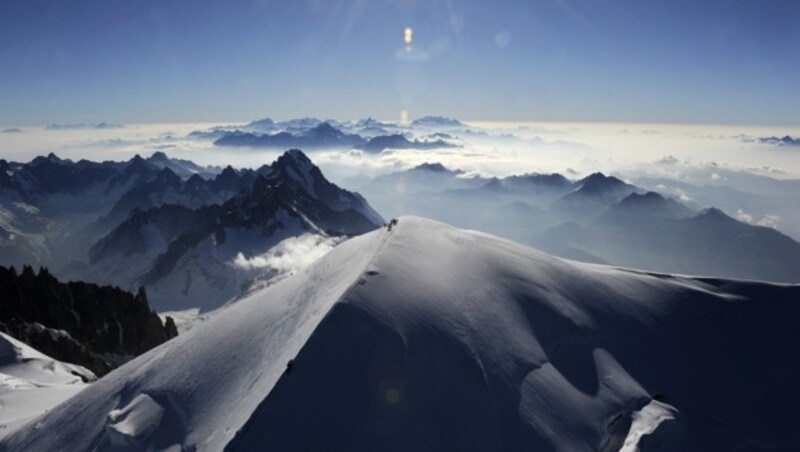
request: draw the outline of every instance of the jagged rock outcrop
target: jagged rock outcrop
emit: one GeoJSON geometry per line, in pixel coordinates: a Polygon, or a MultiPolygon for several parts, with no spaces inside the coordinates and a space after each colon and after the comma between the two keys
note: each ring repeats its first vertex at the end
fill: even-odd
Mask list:
{"type": "Polygon", "coordinates": [[[0,330],[58,360],[78,364],[88,368],[98,375],[103,375],[119,365],[177,335],[177,330],[172,319],[168,318],[166,324],[150,309],[145,291],[141,290],[135,295],[115,287],[103,286],[81,282],[60,283],[45,267],[37,273],[29,266],[25,266],[19,274],[14,267],[0,267],[0,330]]]}
{"type": "Polygon", "coordinates": [[[96,282],[117,285],[129,290],[144,286],[150,294],[153,306],[160,310],[177,310],[195,307],[214,309],[244,293],[256,278],[273,273],[264,267],[251,267],[240,263],[245,256],[256,256],[267,252],[283,240],[307,234],[330,238],[357,235],[376,229],[385,221],[358,193],[343,189],[327,180],[321,171],[302,151],[294,149],[284,153],[274,162],[249,173],[237,176],[233,169],[226,170],[214,181],[250,177],[255,177],[250,186],[223,203],[191,208],[181,205],[167,204],[147,209],[134,209],[123,222],[89,249],[90,267],[82,274],[96,282]]]}

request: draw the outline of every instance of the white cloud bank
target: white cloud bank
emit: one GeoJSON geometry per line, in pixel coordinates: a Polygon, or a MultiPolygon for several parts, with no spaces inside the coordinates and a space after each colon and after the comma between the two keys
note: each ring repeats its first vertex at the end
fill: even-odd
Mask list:
{"type": "Polygon", "coordinates": [[[246,270],[253,270],[270,269],[280,274],[297,272],[307,267],[330,251],[341,240],[339,239],[312,234],[304,234],[297,237],[292,237],[281,242],[267,252],[259,255],[247,257],[240,251],[231,263],[238,268],[246,270]]]}

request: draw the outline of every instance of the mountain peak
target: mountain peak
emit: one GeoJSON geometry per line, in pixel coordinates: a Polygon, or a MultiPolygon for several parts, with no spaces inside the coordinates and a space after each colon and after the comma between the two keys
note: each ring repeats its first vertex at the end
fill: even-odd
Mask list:
{"type": "Polygon", "coordinates": [[[675,219],[685,218],[691,215],[693,211],[683,204],[673,199],[667,198],[657,192],[649,191],[643,194],[633,192],[611,208],[610,212],[619,213],[641,213],[652,216],[675,219]]]}
{"type": "Polygon", "coordinates": [[[359,127],[381,127],[385,126],[385,124],[371,117],[367,117],[357,121],[356,126],[359,127]]]}
{"type": "Polygon", "coordinates": [[[237,177],[238,175],[237,171],[230,165],[227,165],[220,173],[220,174],[216,177],[225,179],[229,179],[233,177],[237,177]]]}
{"type": "Polygon", "coordinates": [[[717,221],[738,221],[724,213],[721,209],[715,207],[712,207],[701,210],[699,214],[694,217],[695,219],[699,219],[717,221]]]}
{"type": "Polygon", "coordinates": [[[156,151],[146,160],[148,160],[152,162],[156,162],[161,163],[169,161],[169,158],[166,153],[165,153],[161,151],[156,151]]]}
{"type": "Polygon", "coordinates": [[[269,127],[274,125],[274,122],[271,118],[267,117],[266,118],[254,120],[247,124],[246,127],[269,127]]]}
{"type": "Polygon", "coordinates": [[[618,205],[633,206],[656,206],[665,205],[668,200],[657,192],[649,191],[643,194],[633,193],[621,201],[618,205]]]}
{"type": "Polygon", "coordinates": [[[168,167],[165,167],[159,171],[156,177],[156,180],[169,184],[174,183],[180,183],[181,179],[173,170],[168,167]]]}
{"type": "Polygon", "coordinates": [[[55,153],[51,152],[46,156],[38,156],[34,158],[31,162],[31,164],[36,165],[47,163],[52,164],[57,164],[64,163],[67,161],[60,159],[55,153]]]}
{"type": "Polygon", "coordinates": [[[510,176],[505,179],[507,181],[516,179],[522,181],[538,185],[541,185],[553,188],[562,188],[567,187],[572,184],[568,179],[559,173],[530,173],[519,176],[510,176]]]}
{"type": "Polygon", "coordinates": [[[273,170],[282,175],[288,180],[300,184],[309,194],[316,195],[316,186],[319,179],[325,179],[319,170],[307,156],[300,149],[290,149],[283,154],[271,165],[273,170]]]}
{"type": "Polygon", "coordinates": [[[580,187],[577,191],[584,192],[601,192],[620,189],[629,185],[614,176],[607,176],[601,172],[596,172],[579,181],[580,187]]]}
{"type": "Polygon", "coordinates": [[[298,149],[291,149],[286,151],[274,161],[271,166],[275,169],[283,169],[290,168],[299,170],[304,173],[312,170],[315,166],[305,153],[298,149]]]}
{"type": "Polygon", "coordinates": [[[604,182],[610,180],[619,180],[612,176],[607,176],[601,172],[595,172],[580,180],[583,184],[592,183],[599,183],[604,182]]]}
{"type": "Polygon", "coordinates": [[[338,129],[328,122],[322,122],[308,131],[307,134],[315,137],[324,136],[338,136],[343,135],[343,132],[338,129]]]}
{"type": "Polygon", "coordinates": [[[565,209],[585,213],[587,209],[599,210],[607,208],[620,202],[626,197],[637,190],[637,188],[624,182],[616,177],[611,176],[607,176],[600,172],[596,172],[578,181],[573,183],[572,187],[577,187],[573,190],[554,202],[553,206],[560,209],[565,209]]]}
{"type": "Polygon", "coordinates": [[[298,162],[307,163],[311,164],[311,160],[308,157],[302,150],[298,149],[291,149],[284,152],[277,160],[286,159],[290,159],[298,162]]]}
{"type": "Polygon", "coordinates": [[[412,125],[417,126],[428,126],[451,127],[457,127],[464,126],[464,124],[458,120],[453,118],[449,118],[442,116],[429,115],[417,119],[412,122],[412,125]]]}
{"type": "Polygon", "coordinates": [[[420,170],[433,172],[440,173],[447,173],[451,171],[442,164],[437,162],[431,163],[425,162],[410,169],[413,170],[420,170]]]}
{"type": "Polygon", "coordinates": [[[779,421],[792,417],[800,400],[794,380],[785,376],[800,364],[794,343],[786,338],[796,326],[798,287],[657,275],[563,260],[487,234],[460,230],[432,221],[403,216],[390,231],[385,227],[343,242],[303,271],[235,302],[197,327],[98,381],[36,421],[42,427],[21,429],[3,439],[8,450],[85,450],[118,439],[138,451],[170,444],[199,446],[211,450],[323,450],[339,444],[355,444],[354,450],[600,450],[604,444],[622,445],[627,437],[626,425],[653,408],[667,415],[667,428],[650,425],[669,450],[692,450],[692,446],[723,440],[736,445],[744,428],[754,444],[768,444],[776,438],[794,438],[793,424],[779,421]],[[736,411],[736,416],[717,423],[719,413],[736,411]],[[764,385],[771,387],[770,397],[764,397],[764,385]],[[730,350],[719,354],[720,343],[730,350]]]}
{"type": "Polygon", "coordinates": [[[147,172],[151,170],[158,170],[158,166],[149,162],[143,158],[137,153],[135,156],[125,163],[126,172],[129,174],[147,172]]]}

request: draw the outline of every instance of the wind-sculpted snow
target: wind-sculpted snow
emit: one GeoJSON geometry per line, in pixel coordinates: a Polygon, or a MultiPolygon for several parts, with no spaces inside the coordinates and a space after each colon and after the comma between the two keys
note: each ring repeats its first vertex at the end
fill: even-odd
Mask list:
{"type": "Polygon", "coordinates": [[[364,236],[349,241],[305,271],[249,298],[240,301],[161,348],[137,358],[123,369],[111,373],[91,387],[91,391],[82,393],[46,416],[37,430],[23,429],[5,445],[11,450],[26,449],[56,450],[67,448],[71,450],[110,449],[113,441],[107,434],[107,417],[113,410],[125,410],[140,394],[145,394],[163,408],[162,422],[171,424],[172,429],[153,428],[153,435],[140,439],[134,448],[143,448],[147,445],[162,449],[174,444],[201,450],[221,450],[247,420],[258,404],[272,389],[283,373],[288,360],[295,357],[330,308],[356,280],[383,241],[372,236],[364,236]]]}
{"type": "Polygon", "coordinates": [[[642,450],[790,450],[800,447],[798,421],[800,358],[793,335],[800,325],[800,287],[650,274],[562,260],[512,242],[414,217],[402,217],[391,230],[381,229],[342,243],[310,267],[220,311],[177,338],[123,366],[46,415],[20,429],[2,441],[7,450],[111,450],[116,443],[135,449],[179,447],[203,450],[615,450],[634,444],[642,450]]]}
{"type": "Polygon", "coordinates": [[[29,419],[37,417],[52,407],[65,400],[86,387],[86,382],[95,380],[96,376],[90,371],[83,367],[58,361],[1,332],[0,334],[0,437],[29,419]]]}

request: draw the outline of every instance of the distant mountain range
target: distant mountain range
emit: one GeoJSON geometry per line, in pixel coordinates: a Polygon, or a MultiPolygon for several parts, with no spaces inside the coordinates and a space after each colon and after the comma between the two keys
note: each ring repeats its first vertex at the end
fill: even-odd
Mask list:
{"type": "MultiPolygon", "coordinates": [[[[572,259],[652,270],[786,282],[800,282],[800,247],[795,240],[772,229],[746,224],[716,210],[704,211],[599,172],[575,181],[557,173],[527,174],[498,178],[479,177],[432,162],[354,185],[371,200],[331,184],[302,151],[289,151],[272,164],[253,169],[205,167],[158,152],[147,158],[137,156],[126,162],[72,162],[50,154],[25,164],[0,160],[0,265],[46,265],[58,277],[115,285],[132,291],[144,285],[153,306],[160,311],[198,307],[208,311],[247,292],[254,283],[265,284],[284,273],[265,260],[284,241],[306,236],[313,242],[355,235],[384,224],[380,212],[390,217],[405,213],[427,216],[462,227],[492,232],[572,259]],[[709,212],[724,216],[720,221],[709,221],[709,212]]],[[[343,137],[331,124],[319,122],[306,137],[343,137]]],[[[304,127],[315,122],[303,120],[304,127]]]]}
{"type": "Polygon", "coordinates": [[[270,272],[270,268],[239,268],[233,264],[238,255],[258,256],[283,240],[305,234],[329,237],[357,234],[380,226],[384,221],[360,195],[341,189],[325,179],[320,170],[300,150],[288,151],[274,163],[254,170],[197,166],[191,161],[172,159],[159,151],[147,159],[137,156],[126,162],[96,162],[63,160],[52,154],[25,164],[0,161],[0,265],[47,265],[58,276],[116,285],[133,291],[143,284],[150,291],[152,304],[158,309],[192,307],[189,297],[201,293],[205,294],[203,308],[210,309],[244,292],[249,282],[270,272]]]}
{"type": "Polygon", "coordinates": [[[800,146],[800,138],[794,138],[787,135],[782,137],[777,137],[773,136],[771,137],[763,137],[758,139],[761,143],[777,145],[782,146],[800,146]]]}
{"type": "Polygon", "coordinates": [[[171,159],[160,151],[147,159],[137,156],[126,162],[94,162],[83,160],[75,162],[60,158],[53,154],[36,158],[28,163],[10,162],[0,159],[0,251],[0,265],[46,265],[59,274],[62,268],[73,260],[80,260],[90,246],[113,228],[135,207],[146,208],[170,202],[181,202],[194,206],[223,201],[237,192],[220,181],[214,182],[204,179],[220,172],[216,167],[201,167],[185,160],[171,159]]]}
{"type": "Polygon", "coordinates": [[[430,217],[463,227],[487,231],[529,244],[562,257],[584,261],[664,272],[800,283],[800,243],[774,229],[741,222],[716,209],[697,211],[676,200],[625,182],[618,178],[598,173],[573,181],[559,174],[532,174],[495,178],[467,177],[463,172],[450,170],[440,164],[427,164],[382,176],[355,186],[369,195],[372,204],[389,216],[408,213],[430,217]]]}
{"type": "Polygon", "coordinates": [[[465,124],[456,119],[439,116],[424,116],[426,117],[419,118],[412,121],[412,126],[423,127],[432,127],[436,128],[445,127],[465,127],[465,124]]]}
{"type": "MultiPolygon", "coordinates": [[[[458,144],[438,137],[426,139],[415,138],[411,139],[400,133],[389,133],[377,121],[360,122],[353,128],[366,136],[355,133],[347,133],[328,122],[314,123],[309,120],[303,124],[306,128],[296,125],[283,125],[283,130],[273,133],[237,130],[229,131],[212,131],[210,136],[199,131],[193,136],[215,138],[214,145],[221,146],[279,148],[301,148],[306,149],[329,148],[354,148],[375,153],[388,149],[426,149],[458,147],[458,144]]],[[[251,122],[244,129],[265,130],[264,122],[251,122]]],[[[266,130],[274,130],[270,125],[266,130]]]]}
{"type": "Polygon", "coordinates": [[[218,146],[236,146],[280,148],[294,147],[308,149],[326,147],[332,148],[341,147],[352,147],[363,144],[365,140],[358,135],[345,133],[327,123],[322,123],[314,127],[296,134],[284,131],[273,134],[261,134],[237,131],[227,133],[213,143],[218,146]]]}
{"type": "Polygon", "coordinates": [[[251,187],[221,204],[213,204],[195,209],[180,205],[169,204],[147,210],[137,210],[89,250],[90,264],[84,272],[101,281],[126,287],[139,284],[147,287],[155,306],[160,309],[176,309],[192,307],[211,309],[242,293],[248,281],[257,275],[233,265],[237,255],[256,256],[264,253],[283,240],[304,234],[327,236],[347,236],[360,234],[384,224],[382,218],[357,194],[345,191],[327,181],[317,167],[300,151],[289,151],[257,175],[251,187]]]}

